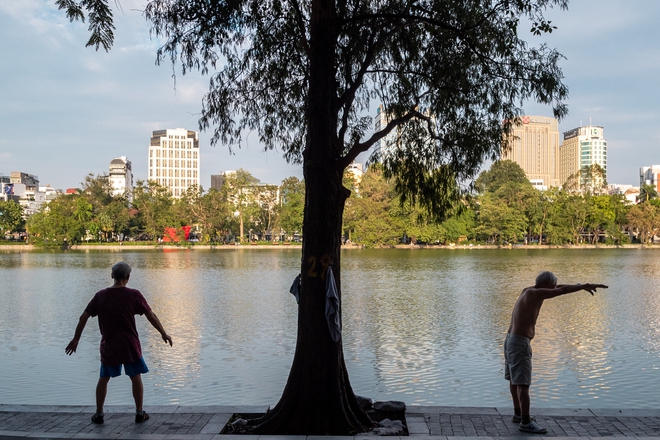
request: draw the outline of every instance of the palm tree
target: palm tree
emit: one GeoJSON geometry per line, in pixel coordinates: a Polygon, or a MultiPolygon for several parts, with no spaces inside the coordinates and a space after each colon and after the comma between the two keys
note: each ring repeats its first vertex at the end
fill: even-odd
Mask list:
{"type": "Polygon", "coordinates": [[[656,189],[653,185],[649,184],[643,184],[640,189],[640,193],[637,197],[637,203],[642,203],[654,199],[658,199],[658,193],[656,189]]]}

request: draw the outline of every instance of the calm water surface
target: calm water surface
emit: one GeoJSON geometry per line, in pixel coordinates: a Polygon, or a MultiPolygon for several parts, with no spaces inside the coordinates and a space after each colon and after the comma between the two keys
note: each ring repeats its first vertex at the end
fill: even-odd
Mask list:
{"type": "MultiPolygon", "coordinates": [[[[539,407],[660,408],[660,252],[652,250],[590,250],[352,250],[343,252],[343,342],[347,365],[355,393],[377,400],[396,399],[412,405],[509,406],[508,387],[503,378],[501,347],[512,307],[521,289],[531,284],[541,269],[554,270],[561,283],[596,282],[611,286],[592,297],[586,291],[547,301],[541,312],[534,347],[533,405],[539,407]]],[[[134,268],[129,286],[141,290],[173,338],[174,347],[166,346],[144,317],[137,317],[145,358],[151,370],[145,377],[145,404],[221,405],[278,403],[294,354],[297,306],[288,289],[299,270],[300,250],[221,249],[211,250],[0,253],[0,403],[47,404],[92,404],[99,366],[97,319],[90,319],[76,354],[67,357],[63,351],[73,334],[77,320],[95,291],[111,284],[110,267],[115,261],[128,261],[134,268]]],[[[129,380],[123,376],[110,382],[107,404],[132,404],[129,380]]]]}

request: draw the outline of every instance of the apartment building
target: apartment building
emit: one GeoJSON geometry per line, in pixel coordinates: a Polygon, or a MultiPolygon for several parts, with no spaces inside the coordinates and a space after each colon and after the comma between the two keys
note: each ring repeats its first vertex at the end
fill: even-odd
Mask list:
{"type": "Polygon", "coordinates": [[[200,185],[200,158],[198,132],[179,128],[153,131],[149,148],[149,154],[148,179],[170,189],[174,197],[180,197],[190,187],[194,185],[200,185]]]}

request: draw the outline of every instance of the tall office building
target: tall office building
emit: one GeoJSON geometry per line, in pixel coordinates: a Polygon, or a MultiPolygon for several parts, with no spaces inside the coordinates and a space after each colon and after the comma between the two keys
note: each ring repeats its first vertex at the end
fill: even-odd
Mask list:
{"type": "Polygon", "coordinates": [[[509,149],[502,149],[501,160],[511,160],[519,164],[526,174],[527,178],[537,186],[545,188],[552,187],[557,187],[561,185],[560,174],[559,137],[558,122],[555,118],[543,116],[522,116],[520,124],[514,127],[509,143],[509,149]]]}
{"type": "Polygon", "coordinates": [[[153,131],[149,151],[149,180],[155,181],[161,185],[170,189],[174,197],[179,197],[191,186],[200,184],[200,162],[198,132],[178,128],[153,131]]]}
{"type": "Polygon", "coordinates": [[[564,139],[560,147],[561,161],[561,174],[562,183],[564,183],[584,167],[597,164],[607,173],[607,143],[604,139],[603,134],[603,127],[590,125],[577,128],[564,132],[564,139]]]}
{"type": "Polygon", "coordinates": [[[109,182],[112,188],[112,196],[121,195],[126,195],[129,202],[132,201],[133,183],[132,166],[130,161],[124,156],[112,159],[109,165],[109,182]]]}

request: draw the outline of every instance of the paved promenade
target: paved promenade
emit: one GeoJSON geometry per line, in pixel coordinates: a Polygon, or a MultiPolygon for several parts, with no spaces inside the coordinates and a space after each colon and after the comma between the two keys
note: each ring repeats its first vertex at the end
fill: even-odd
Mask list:
{"type": "MultiPolygon", "coordinates": [[[[218,434],[233,413],[263,413],[268,408],[263,406],[215,406],[211,407],[155,406],[144,407],[152,418],[141,424],[136,424],[132,407],[112,406],[106,408],[105,423],[101,425],[94,425],[90,419],[95,408],[86,406],[0,405],[0,439],[44,438],[53,439],[121,439],[154,440],[351,440],[355,437],[283,436],[231,436],[218,434]]],[[[565,439],[607,437],[660,438],[660,410],[552,409],[537,409],[534,413],[540,425],[547,427],[548,433],[544,435],[524,434],[519,431],[517,425],[511,421],[511,410],[507,408],[429,407],[410,406],[406,412],[406,420],[410,436],[423,440],[464,440],[468,437],[477,437],[481,440],[520,437],[565,439]]],[[[356,436],[355,440],[365,439],[361,436],[356,436]]]]}

